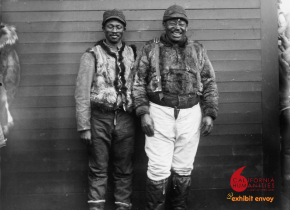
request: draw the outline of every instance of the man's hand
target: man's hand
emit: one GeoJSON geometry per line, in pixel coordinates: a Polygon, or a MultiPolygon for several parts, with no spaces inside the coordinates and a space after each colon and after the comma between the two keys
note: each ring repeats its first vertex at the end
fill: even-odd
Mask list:
{"type": "Polygon", "coordinates": [[[84,131],[80,131],[80,138],[83,143],[87,145],[92,145],[91,134],[91,130],[82,130],[84,131]]]}
{"type": "Polygon", "coordinates": [[[201,125],[201,132],[203,136],[206,136],[210,134],[212,130],[213,126],[213,121],[212,117],[208,116],[204,116],[206,117],[203,117],[201,125]]]}
{"type": "Polygon", "coordinates": [[[145,114],[141,116],[141,126],[143,131],[146,135],[150,137],[153,136],[154,136],[154,122],[150,115],[149,114],[145,114]]]}

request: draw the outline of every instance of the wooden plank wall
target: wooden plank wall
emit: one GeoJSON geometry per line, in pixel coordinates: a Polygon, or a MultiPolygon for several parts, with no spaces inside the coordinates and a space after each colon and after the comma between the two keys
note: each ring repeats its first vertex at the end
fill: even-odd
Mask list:
{"type": "MultiPolygon", "coordinates": [[[[22,210],[68,209],[73,210],[86,209],[87,180],[86,175],[87,165],[86,148],[79,142],[75,124],[74,86],[80,58],[84,51],[102,37],[101,23],[103,10],[117,8],[124,10],[128,23],[125,38],[126,42],[136,44],[139,48],[146,41],[161,34],[163,29],[161,21],[165,9],[175,3],[185,7],[190,20],[188,34],[190,38],[201,41],[205,46],[216,72],[220,96],[219,116],[215,123],[212,135],[201,139],[193,174],[191,206],[201,209],[223,209],[227,209],[226,194],[232,191],[230,187],[230,178],[234,171],[241,167],[246,166],[242,175],[246,177],[261,177],[263,170],[262,130],[261,87],[262,76],[261,67],[261,37],[260,0],[193,0],[176,0],[142,1],[126,0],[66,1],[2,0],[2,12],[3,22],[15,25],[18,31],[19,41],[17,48],[21,62],[21,84],[13,108],[12,113],[16,121],[16,125],[6,148],[2,150],[3,185],[1,199],[5,210],[17,209],[22,210]]],[[[134,209],[144,209],[144,195],[147,159],[143,151],[144,139],[139,127],[136,141],[134,194],[133,199],[134,209]]],[[[113,200],[110,192],[108,200],[113,200]]]]}

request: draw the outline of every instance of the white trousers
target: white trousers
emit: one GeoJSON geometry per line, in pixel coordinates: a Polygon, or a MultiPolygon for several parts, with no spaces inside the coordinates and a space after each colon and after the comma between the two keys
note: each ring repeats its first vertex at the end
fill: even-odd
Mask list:
{"type": "Polygon", "coordinates": [[[193,164],[196,154],[200,137],[200,128],[202,116],[200,105],[198,104],[191,108],[185,109],[181,109],[176,120],[174,116],[174,108],[161,106],[150,102],[150,115],[154,122],[154,136],[150,137],[146,135],[145,150],[148,157],[149,158],[147,175],[150,180],[159,181],[169,177],[171,173],[171,169],[177,174],[185,176],[190,175],[193,168],[193,164]]]}

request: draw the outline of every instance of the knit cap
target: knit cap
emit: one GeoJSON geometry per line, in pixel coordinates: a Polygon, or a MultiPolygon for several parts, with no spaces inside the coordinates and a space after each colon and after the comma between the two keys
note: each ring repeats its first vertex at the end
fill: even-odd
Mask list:
{"type": "Polygon", "coordinates": [[[171,19],[177,19],[175,18],[183,19],[188,25],[188,19],[185,11],[184,8],[178,5],[173,5],[171,6],[164,12],[163,21],[164,22],[171,19]]]}
{"type": "Polygon", "coordinates": [[[125,25],[123,26],[126,26],[126,22],[125,17],[122,11],[120,10],[114,9],[112,10],[108,10],[103,13],[103,20],[102,25],[104,26],[107,21],[111,19],[116,19],[120,21],[125,25]]]}

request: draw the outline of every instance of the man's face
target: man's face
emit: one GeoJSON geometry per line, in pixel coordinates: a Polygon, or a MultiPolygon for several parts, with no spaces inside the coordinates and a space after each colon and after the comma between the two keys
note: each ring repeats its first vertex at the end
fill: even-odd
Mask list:
{"type": "Polygon", "coordinates": [[[172,19],[165,22],[164,25],[165,32],[167,36],[172,43],[176,43],[181,42],[184,38],[186,34],[187,29],[187,25],[186,21],[185,21],[181,19],[172,19]]]}
{"type": "Polygon", "coordinates": [[[116,44],[120,43],[121,40],[125,29],[123,24],[119,21],[114,19],[107,21],[104,27],[103,26],[103,30],[105,34],[106,40],[111,44],[116,44]]]}

